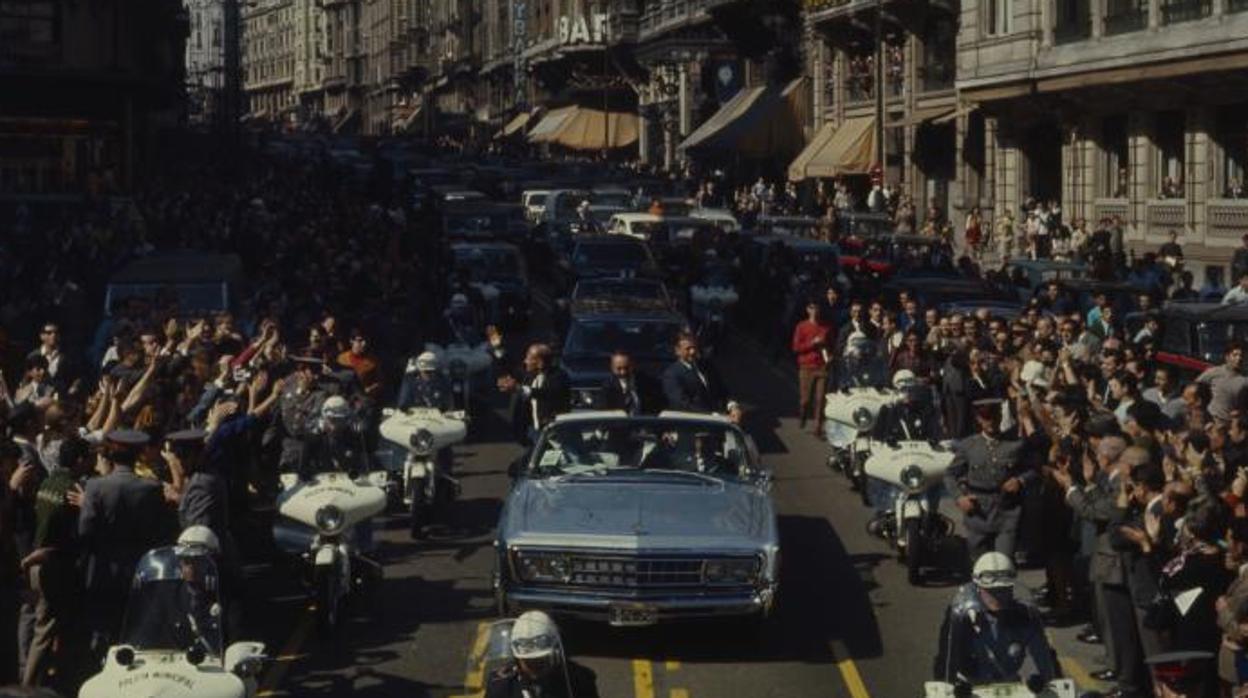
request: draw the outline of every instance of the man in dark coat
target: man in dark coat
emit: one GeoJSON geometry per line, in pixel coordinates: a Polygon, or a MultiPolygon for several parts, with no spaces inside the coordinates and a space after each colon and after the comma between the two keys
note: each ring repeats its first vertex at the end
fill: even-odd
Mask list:
{"type": "Polygon", "coordinates": [[[630,416],[645,414],[657,414],[662,408],[662,399],[659,388],[651,377],[636,370],[629,355],[623,352],[616,352],[611,359],[611,376],[603,381],[599,393],[599,407],[608,410],[622,410],[630,416]]]}
{"type": "Polygon", "coordinates": [[[677,360],[664,371],[662,378],[663,392],[669,408],[678,411],[701,413],[725,413],[726,403],[720,381],[711,367],[700,361],[697,339],[692,334],[682,333],[677,340],[676,351],[677,360]]]}
{"type": "Polygon", "coordinates": [[[557,417],[570,410],[570,391],[568,378],[564,371],[553,364],[553,352],[548,344],[536,343],[528,348],[523,361],[523,375],[520,380],[511,375],[503,375],[498,380],[498,389],[513,395],[512,410],[512,419],[517,438],[522,444],[532,445],[543,428],[557,417]]]}

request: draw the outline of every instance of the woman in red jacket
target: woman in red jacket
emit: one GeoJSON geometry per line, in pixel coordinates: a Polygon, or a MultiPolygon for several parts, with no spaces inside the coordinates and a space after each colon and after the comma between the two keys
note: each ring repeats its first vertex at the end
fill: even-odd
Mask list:
{"type": "Polygon", "coordinates": [[[799,375],[799,408],[800,428],[805,428],[809,412],[813,406],[815,425],[814,434],[820,438],[823,432],[824,412],[828,362],[831,357],[830,352],[835,345],[830,326],[823,320],[818,302],[812,299],[806,302],[806,318],[796,325],[792,340],[792,349],[796,356],[799,375]]]}

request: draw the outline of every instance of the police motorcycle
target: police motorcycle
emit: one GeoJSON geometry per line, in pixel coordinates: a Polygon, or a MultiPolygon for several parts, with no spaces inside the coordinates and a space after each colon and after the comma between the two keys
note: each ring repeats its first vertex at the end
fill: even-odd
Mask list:
{"type": "Polygon", "coordinates": [[[176,545],[152,549],[140,559],[134,575],[118,644],[109,648],[100,672],[81,685],[78,698],[128,698],[132,696],[194,696],[202,698],[243,698],[257,695],[257,679],[266,661],[263,642],[239,641],[226,646],[222,625],[224,615],[219,597],[219,577],[214,557],[220,548],[214,534],[205,526],[191,526],[180,536],[176,545]]]}
{"type": "MultiPolygon", "coordinates": [[[[379,430],[382,438],[391,448],[389,458],[385,461],[393,479],[389,492],[395,500],[399,498],[408,509],[412,536],[421,537],[432,506],[455,499],[460,489],[459,481],[450,474],[451,447],[464,441],[467,434],[467,415],[462,411],[444,411],[442,405],[430,406],[427,399],[416,397],[409,400],[401,395],[400,407],[383,409],[379,430]],[[404,405],[405,401],[413,402],[412,406],[404,405]]],[[[415,373],[435,374],[438,369],[436,355],[426,352],[408,363],[406,381],[415,373]]]]}
{"type": "Polygon", "coordinates": [[[1049,682],[1011,683],[999,683],[976,686],[933,681],[924,683],[924,698],[1076,698],[1080,695],[1073,680],[1069,679],[1057,679],[1049,682]]]}
{"type": "Polygon", "coordinates": [[[474,378],[489,370],[493,363],[488,341],[484,337],[479,321],[464,294],[454,294],[446,314],[449,331],[449,341],[445,344],[427,343],[423,349],[436,355],[441,366],[445,367],[452,384],[456,409],[460,410],[467,414],[471,412],[471,395],[474,378]]]}
{"type": "Polygon", "coordinates": [[[733,282],[732,267],[727,264],[716,260],[714,251],[710,250],[699,280],[689,286],[690,314],[696,327],[700,346],[713,351],[724,334],[727,315],[739,300],[739,296],[733,282]]]}
{"type": "Polygon", "coordinates": [[[883,364],[875,355],[874,341],[859,332],[855,332],[846,342],[843,385],[840,390],[828,393],[825,409],[825,437],[832,449],[827,461],[828,466],[843,473],[861,493],[866,504],[866,494],[864,467],[871,451],[871,432],[882,409],[901,400],[899,392],[885,385],[883,364]]]}
{"type": "Polygon", "coordinates": [[[540,696],[544,698],[573,698],[574,691],[568,662],[557,626],[547,614],[541,611],[527,611],[517,618],[497,621],[489,626],[482,650],[469,656],[468,675],[481,675],[484,688],[482,698],[502,698],[540,696]]]}
{"type": "Polygon", "coordinates": [[[283,473],[280,479],[282,489],[276,500],[278,514],[273,527],[274,540],[279,550],[298,556],[308,564],[318,620],[324,627],[335,628],[340,620],[344,600],[356,588],[381,575],[380,565],[363,555],[371,545],[371,529],[368,520],[385,511],[388,476],[385,470],[369,471],[370,464],[361,426],[349,424],[354,414],[342,396],[326,397],[313,435],[327,452],[321,463],[321,472],[283,473]]]}
{"type": "Polygon", "coordinates": [[[867,479],[867,489],[878,514],[868,527],[895,545],[900,560],[906,563],[910,584],[918,584],[926,554],[953,532],[952,522],[938,512],[944,474],[953,461],[952,442],[940,440],[940,421],[930,401],[930,388],[919,381],[913,372],[902,368],[894,375],[893,386],[900,396],[899,400],[883,408],[877,416],[870,453],[863,465],[863,472],[867,479]]]}

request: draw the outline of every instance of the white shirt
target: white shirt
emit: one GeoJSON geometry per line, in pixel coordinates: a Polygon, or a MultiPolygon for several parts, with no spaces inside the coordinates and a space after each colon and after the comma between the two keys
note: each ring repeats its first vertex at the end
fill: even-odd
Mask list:
{"type": "Polygon", "coordinates": [[[1248,302],[1248,291],[1245,291],[1242,286],[1236,286],[1227,292],[1224,296],[1221,302],[1223,304],[1235,304],[1248,302]]]}

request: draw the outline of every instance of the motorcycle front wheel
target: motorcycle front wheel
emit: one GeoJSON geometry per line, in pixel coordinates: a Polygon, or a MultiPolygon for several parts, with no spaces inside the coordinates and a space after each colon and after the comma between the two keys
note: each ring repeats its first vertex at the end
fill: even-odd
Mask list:
{"type": "Polygon", "coordinates": [[[428,508],[426,500],[426,481],[422,478],[413,480],[410,484],[411,492],[411,502],[409,506],[409,514],[410,532],[413,539],[423,538],[428,508]]]}
{"type": "Polygon", "coordinates": [[[335,570],[331,569],[317,570],[314,583],[317,622],[320,627],[332,630],[337,627],[340,617],[340,600],[338,592],[338,580],[335,570]]]}
{"type": "Polygon", "coordinates": [[[901,531],[901,539],[904,543],[903,554],[907,569],[908,582],[912,585],[917,585],[921,580],[921,566],[923,550],[922,533],[919,518],[913,518],[905,521],[901,531]]]}

